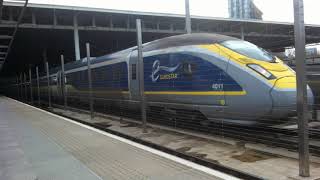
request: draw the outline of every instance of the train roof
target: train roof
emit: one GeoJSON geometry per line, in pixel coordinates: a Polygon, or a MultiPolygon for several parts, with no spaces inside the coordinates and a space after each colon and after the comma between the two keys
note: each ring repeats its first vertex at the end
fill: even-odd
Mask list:
{"type": "MultiPolygon", "coordinates": [[[[210,44],[218,43],[229,40],[239,40],[236,38],[232,37],[218,34],[208,33],[195,33],[193,34],[187,34],[172,36],[160,39],[143,44],[143,51],[145,52],[162,49],[172,47],[187,46],[191,45],[210,44]]],[[[137,47],[136,46],[127,49],[110,54],[99,57],[93,59],[91,63],[93,64],[101,62],[128,56],[132,51],[137,49],[137,47]]],[[[73,62],[72,62],[65,65],[65,70],[71,69],[79,67],[84,66],[87,64],[85,59],[77,61],[73,62]]],[[[56,72],[60,69],[59,68],[55,68],[50,72],[56,72]]]]}
{"type": "Polygon", "coordinates": [[[143,50],[144,52],[171,47],[182,46],[194,45],[207,44],[211,44],[218,43],[229,40],[237,40],[237,38],[232,37],[218,34],[200,33],[197,33],[193,34],[186,34],[173,36],[153,41],[149,43],[144,44],[143,50]]]}
{"type": "MultiPolygon", "coordinates": [[[[218,34],[200,33],[195,33],[193,34],[187,34],[172,36],[160,39],[143,44],[143,52],[145,52],[162,49],[171,47],[186,46],[190,45],[211,44],[218,43],[229,40],[237,40],[237,38],[232,37],[218,34]]],[[[92,63],[96,63],[96,62],[120,58],[121,57],[129,55],[132,51],[137,49],[137,46],[120,51],[107,55],[96,58],[92,63]]]]}

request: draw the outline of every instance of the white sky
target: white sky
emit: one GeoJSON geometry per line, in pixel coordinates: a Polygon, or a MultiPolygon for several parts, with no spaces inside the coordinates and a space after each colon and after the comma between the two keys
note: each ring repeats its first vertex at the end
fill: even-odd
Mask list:
{"type": "MultiPolygon", "coordinates": [[[[156,12],[165,13],[184,14],[184,0],[29,0],[30,3],[39,3],[48,4],[67,5],[89,7],[125,10],[139,11],[156,12]]],[[[289,22],[293,22],[293,0],[254,0],[255,4],[264,12],[263,19],[265,20],[272,21],[289,22]]],[[[219,17],[228,17],[228,0],[190,0],[190,9],[192,15],[206,16],[219,17]]],[[[320,6],[320,0],[304,0],[305,10],[305,23],[310,24],[320,24],[320,19],[319,15],[318,10],[320,6]]]]}

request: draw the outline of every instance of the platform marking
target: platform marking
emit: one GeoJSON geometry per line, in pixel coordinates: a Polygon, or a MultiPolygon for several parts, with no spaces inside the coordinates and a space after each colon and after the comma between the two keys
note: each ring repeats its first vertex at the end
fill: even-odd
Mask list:
{"type": "Polygon", "coordinates": [[[68,118],[64,117],[58,115],[44,110],[16,100],[11,98],[9,99],[11,99],[26,106],[30,107],[42,112],[46,113],[50,115],[61,119],[80,126],[104,135],[122,142],[133,146],[157,155],[181,164],[192,168],[201,171],[219,178],[231,180],[238,180],[240,179],[232,176],[213,169],[200,165],[195,163],[175,156],[149,147],[135,142],[115,135],[106,132],[95,128],[75,121],[68,118]]]}

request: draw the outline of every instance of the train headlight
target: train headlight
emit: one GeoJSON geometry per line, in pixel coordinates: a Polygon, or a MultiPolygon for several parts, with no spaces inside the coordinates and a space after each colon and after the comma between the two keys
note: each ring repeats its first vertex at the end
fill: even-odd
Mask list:
{"type": "Polygon", "coordinates": [[[247,66],[250,68],[263,76],[268,79],[274,79],[275,77],[274,75],[269,72],[269,71],[257,64],[248,64],[247,66]]]}

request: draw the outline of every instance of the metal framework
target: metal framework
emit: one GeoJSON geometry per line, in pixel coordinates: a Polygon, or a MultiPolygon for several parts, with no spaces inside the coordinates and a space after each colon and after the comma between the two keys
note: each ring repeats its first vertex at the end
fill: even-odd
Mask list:
{"type": "MultiPolygon", "coordinates": [[[[17,21],[15,21],[12,27],[13,29],[12,35],[0,35],[0,40],[7,39],[9,40],[9,43],[7,44],[1,44],[0,47],[5,47],[6,51],[1,53],[5,55],[6,56],[2,59],[0,59],[0,72],[2,68],[4,63],[5,63],[8,57],[8,53],[9,54],[15,37],[18,30],[19,26],[22,21],[25,11],[26,8],[28,4],[28,0],[25,0],[24,4],[22,8],[19,13],[19,15],[17,21]]],[[[0,24],[1,26],[3,22],[2,18],[3,12],[3,0],[0,0],[0,24]]]]}
{"type": "Polygon", "coordinates": [[[190,11],[189,4],[189,0],[185,0],[185,4],[186,18],[186,25],[185,23],[186,27],[186,31],[189,35],[191,33],[192,29],[191,22],[190,11]]]}
{"type": "Polygon", "coordinates": [[[145,133],[147,132],[146,117],[146,100],[144,90],[144,70],[143,55],[142,36],[141,20],[139,19],[136,20],[137,35],[137,39],[138,55],[138,63],[139,69],[138,67],[139,73],[139,84],[140,94],[141,110],[142,122],[143,132],[145,133]]]}
{"type": "Polygon", "coordinates": [[[296,69],[297,77],[296,75],[297,83],[297,110],[298,118],[299,140],[299,172],[300,176],[306,177],[310,177],[309,162],[309,149],[308,126],[308,116],[307,93],[306,71],[305,54],[305,38],[304,15],[304,9],[303,0],[294,0],[294,17],[295,27],[294,31],[295,35],[296,62],[296,69]]]}
{"type": "MultiPolygon", "coordinates": [[[[138,18],[142,20],[142,31],[152,33],[177,34],[181,34],[186,32],[186,19],[189,24],[185,15],[168,14],[139,12],[89,8],[47,5],[30,4],[28,13],[24,21],[19,28],[50,29],[75,30],[75,34],[79,31],[97,31],[120,32],[136,32],[134,21],[138,18]]],[[[251,20],[244,20],[206,17],[192,16],[192,24],[194,25],[191,30],[191,22],[188,29],[194,33],[201,32],[217,33],[239,37],[246,37],[246,39],[266,48],[290,46],[294,46],[293,35],[293,23],[285,23],[251,20]],[[277,41],[277,43],[267,44],[264,42],[273,42],[277,41]],[[242,31],[240,27],[245,27],[245,31],[242,31]]],[[[21,4],[17,3],[5,3],[6,17],[0,27],[13,27],[15,21],[9,17],[15,16],[13,9],[19,9],[21,4]]],[[[320,26],[316,25],[306,25],[308,30],[306,37],[308,43],[319,42],[320,38],[319,34],[320,30],[320,26]]]]}
{"type": "MultiPolygon", "coordinates": [[[[188,18],[188,11],[186,15],[151,13],[92,8],[61,6],[55,5],[32,4],[28,4],[28,11],[26,11],[23,19],[21,22],[15,17],[19,16],[18,11],[24,12],[25,7],[23,3],[5,1],[2,8],[3,18],[0,28],[6,29],[10,29],[18,27],[24,29],[61,30],[69,30],[74,32],[74,42],[75,56],[77,60],[81,59],[80,52],[80,42],[79,31],[86,31],[121,32],[136,33],[135,19],[141,19],[141,29],[143,33],[153,33],[157,36],[163,36],[160,34],[170,35],[181,34],[185,33],[187,28],[189,32],[197,33],[201,32],[216,33],[232,36],[244,39],[269,50],[278,50],[285,47],[294,45],[294,27],[292,23],[284,23],[250,20],[243,20],[219,18],[193,16],[188,18]],[[192,17],[192,26],[189,22],[192,17]]],[[[14,40],[15,32],[14,35],[3,34],[0,38],[0,55],[5,55],[4,59],[0,59],[0,72],[3,63],[8,59],[8,53],[14,40]],[[11,43],[2,43],[7,41],[11,43]]],[[[320,42],[320,26],[316,25],[306,25],[306,43],[313,43],[320,42]]],[[[189,4],[186,0],[186,9],[189,4]]]]}

